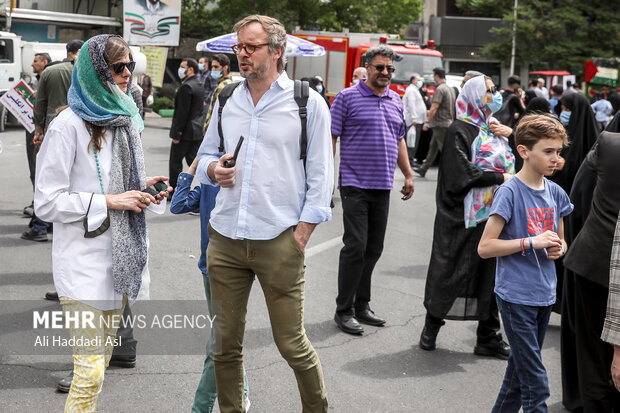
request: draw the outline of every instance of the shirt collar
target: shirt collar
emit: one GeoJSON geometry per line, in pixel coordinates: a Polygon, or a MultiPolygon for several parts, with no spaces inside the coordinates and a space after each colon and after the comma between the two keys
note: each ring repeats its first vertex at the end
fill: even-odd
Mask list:
{"type": "MultiPolygon", "coordinates": [[[[373,96],[378,96],[375,92],[366,85],[365,81],[360,81],[356,86],[361,95],[365,97],[373,96]]],[[[379,97],[384,97],[391,98],[390,94],[390,90],[389,85],[386,89],[386,90],[382,96],[379,97]]]]}

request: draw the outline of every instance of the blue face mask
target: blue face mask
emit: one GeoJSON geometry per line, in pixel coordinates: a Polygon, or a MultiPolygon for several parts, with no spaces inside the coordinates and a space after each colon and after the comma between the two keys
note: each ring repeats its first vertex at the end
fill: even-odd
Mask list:
{"type": "Polygon", "coordinates": [[[201,72],[204,71],[205,68],[203,63],[198,63],[199,72],[200,70],[201,72]]]}
{"type": "Polygon", "coordinates": [[[417,89],[421,89],[424,83],[422,80],[419,80],[416,84],[416,86],[419,88],[417,89]]]}
{"type": "Polygon", "coordinates": [[[222,75],[221,71],[217,70],[212,70],[211,73],[211,77],[216,80],[220,79],[222,75]]]}
{"type": "Polygon", "coordinates": [[[503,102],[503,100],[502,96],[500,92],[496,92],[492,95],[493,101],[489,103],[487,103],[487,107],[491,110],[492,114],[500,110],[502,106],[503,102]]]}
{"type": "Polygon", "coordinates": [[[316,89],[318,93],[322,93],[323,91],[323,87],[322,85],[318,85],[317,84],[316,89]]]}
{"type": "Polygon", "coordinates": [[[571,112],[569,111],[561,111],[559,118],[561,123],[565,126],[568,126],[570,120],[571,112]]]}

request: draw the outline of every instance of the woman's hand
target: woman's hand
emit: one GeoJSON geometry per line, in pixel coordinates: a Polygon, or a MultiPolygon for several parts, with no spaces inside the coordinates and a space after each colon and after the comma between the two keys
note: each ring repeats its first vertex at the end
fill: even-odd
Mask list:
{"type": "Polygon", "coordinates": [[[505,137],[509,137],[512,133],[513,129],[505,125],[503,125],[498,122],[492,122],[489,126],[491,132],[496,135],[505,137]]]}
{"type": "MultiPolygon", "coordinates": [[[[155,198],[155,199],[154,203],[159,204],[165,197],[166,199],[173,190],[172,186],[171,188],[169,185],[165,191],[160,191],[159,193],[155,198]]],[[[152,177],[148,179],[147,180],[147,184],[146,182],[147,187],[153,185],[158,182],[170,181],[169,180],[169,178],[165,176],[155,176],[157,177],[152,177]]]]}
{"type": "Polygon", "coordinates": [[[125,210],[129,210],[137,213],[141,212],[152,202],[156,202],[155,198],[151,195],[144,192],[132,190],[120,194],[110,195],[111,194],[105,195],[106,199],[106,204],[108,209],[125,210]]]}
{"type": "Polygon", "coordinates": [[[197,155],[194,159],[194,160],[190,166],[189,167],[188,173],[191,175],[195,176],[199,160],[198,156],[197,155]]]}

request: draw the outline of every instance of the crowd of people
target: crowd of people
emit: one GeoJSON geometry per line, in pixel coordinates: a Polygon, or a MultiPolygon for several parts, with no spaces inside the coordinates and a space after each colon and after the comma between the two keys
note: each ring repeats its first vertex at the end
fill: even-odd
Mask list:
{"type": "MultiPolygon", "coordinates": [[[[25,211],[33,214],[32,227],[21,238],[38,242],[53,228],[53,275],[56,292],[47,294],[58,300],[66,313],[89,310],[105,320],[129,311],[134,300],[149,297],[147,210],[162,214],[169,197],[171,212],[200,214],[201,255],[198,263],[216,334],[209,336],[203,370],[191,412],[211,412],[217,399],[221,412],[246,412],[250,406],[248,380],[242,359],[247,301],[254,280],[263,288],[275,344],[296,376],[303,412],[328,412],[328,397],[317,353],[305,334],[303,312],[306,244],[317,225],[332,219],[334,159],[337,147],[341,150],[337,180],[345,226],[339,264],[334,323],[344,334],[362,335],[363,324],[381,327],[389,323],[371,308],[372,273],[382,254],[397,166],[405,177],[401,191],[403,201],[414,196],[414,171],[423,178],[439,157],[432,250],[423,301],[427,312],[418,347],[431,352],[445,320],[478,320],[474,354],[508,360],[504,380],[493,408],[493,412],[545,412],[549,393],[546,371],[540,355],[551,311],[562,312],[563,405],[572,412],[617,412],[620,405],[620,112],[609,101],[598,95],[592,104],[574,88],[566,89],[536,79],[525,92],[517,75],[510,77],[503,91],[481,72],[467,72],[458,94],[445,83],[445,69],[434,68],[435,85],[432,95],[419,74],[414,74],[402,100],[389,86],[398,56],[388,45],[375,46],[366,52],[364,67],[355,69],[351,86],[340,91],[330,103],[320,76],[294,81],[286,75],[286,32],[281,23],[268,16],[248,16],[235,25],[238,42],[232,49],[245,82],[233,83],[228,55],[216,54],[210,60],[185,58],[178,67],[182,81],[176,95],[170,136],[170,175],[146,178],[140,133],[144,128],[141,112],[146,96],[131,82],[135,64],[130,49],[119,35],[98,35],[85,42],[69,42],[66,60],[54,65],[46,53],[36,54],[33,64],[39,78],[35,104],[35,134],[26,136],[35,201],[25,211]],[[424,140],[431,139],[426,157],[420,149],[424,140]],[[278,170],[263,167],[278,158],[278,170]],[[508,343],[500,333],[502,321],[508,343]]],[[[135,366],[135,339],[132,348],[121,350],[110,345],[74,346],[74,371],[58,387],[69,392],[65,411],[95,411],[106,368],[115,361],[126,368],[135,366]]],[[[132,330],[123,325],[69,329],[72,337],[124,335],[132,347],[132,330]]]]}

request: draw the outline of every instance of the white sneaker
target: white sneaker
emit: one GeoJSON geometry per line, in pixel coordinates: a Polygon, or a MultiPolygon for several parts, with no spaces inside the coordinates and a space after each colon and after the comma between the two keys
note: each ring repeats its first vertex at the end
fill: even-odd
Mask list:
{"type": "Polygon", "coordinates": [[[250,402],[249,398],[246,397],[244,400],[245,408],[246,413],[249,411],[251,403],[250,402]]]}

